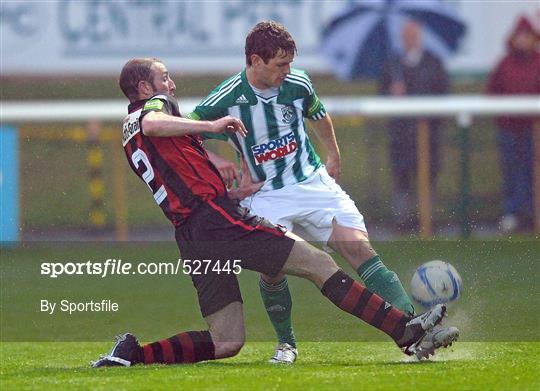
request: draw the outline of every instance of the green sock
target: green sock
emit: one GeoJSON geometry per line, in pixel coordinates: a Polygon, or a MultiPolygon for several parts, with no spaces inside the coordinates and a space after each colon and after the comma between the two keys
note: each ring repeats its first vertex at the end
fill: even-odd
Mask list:
{"type": "Polygon", "coordinates": [[[409,297],[405,291],[400,280],[396,273],[386,268],[378,254],[358,267],[357,272],[364,282],[367,288],[376,293],[389,303],[401,310],[409,314],[414,314],[414,307],[409,297]]]}
{"type": "Polygon", "coordinates": [[[292,301],[286,277],[279,284],[273,285],[266,282],[261,278],[259,283],[261,296],[265,307],[271,322],[275,330],[280,343],[287,343],[296,348],[296,341],[291,323],[291,317],[292,301]]]}

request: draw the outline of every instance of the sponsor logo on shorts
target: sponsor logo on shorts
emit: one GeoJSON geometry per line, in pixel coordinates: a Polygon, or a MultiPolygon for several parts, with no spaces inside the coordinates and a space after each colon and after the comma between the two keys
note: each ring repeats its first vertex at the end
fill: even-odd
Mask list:
{"type": "Polygon", "coordinates": [[[293,132],[291,132],[277,139],[270,140],[269,142],[255,145],[251,147],[251,148],[256,164],[259,165],[269,161],[275,161],[293,153],[299,148],[293,132]]]}

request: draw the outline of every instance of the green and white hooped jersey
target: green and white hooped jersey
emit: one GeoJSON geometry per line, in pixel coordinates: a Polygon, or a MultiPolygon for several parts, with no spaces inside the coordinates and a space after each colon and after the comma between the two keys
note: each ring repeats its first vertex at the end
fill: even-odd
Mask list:
{"type": "Polygon", "coordinates": [[[286,185],[304,181],[323,164],[313,147],[306,132],[304,117],[316,120],[323,118],[326,114],[324,106],[317,96],[308,75],[300,70],[292,69],[280,87],[276,96],[266,98],[255,94],[248,81],[245,70],[226,80],[213,90],[195,109],[189,116],[194,119],[213,120],[229,115],[242,119],[249,133],[246,138],[239,137],[235,134],[222,136],[208,135],[213,138],[228,139],[246,158],[254,181],[266,181],[261,190],[279,189],[286,185]]]}

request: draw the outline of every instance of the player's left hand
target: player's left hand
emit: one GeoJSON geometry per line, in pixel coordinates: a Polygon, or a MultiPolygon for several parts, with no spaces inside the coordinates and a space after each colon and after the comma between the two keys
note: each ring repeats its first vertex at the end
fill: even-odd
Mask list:
{"type": "Polygon", "coordinates": [[[337,183],[340,180],[341,176],[341,160],[340,156],[328,156],[325,166],[328,173],[337,183]]]}
{"type": "Polygon", "coordinates": [[[223,179],[227,188],[231,188],[235,180],[240,182],[240,174],[236,164],[210,151],[207,151],[210,161],[215,165],[223,179]]]}
{"type": "Polygon", "coordinates": [[[228,132],[237,133],[244,138],[248,132],[241,120],[237,118],[230,116],[226,116],[214,121],[211,121],[210,132],[213,133],[223,133],[228,132]]]}
{"type": "Polygon", "coordinates": [[[228,191],[229,198],[241,200],[258,191],[263,186],[264,182],[253,182],[253,180],[246,161],[242,158],[242,177],[238,185],[238,188],[228,191]]]}

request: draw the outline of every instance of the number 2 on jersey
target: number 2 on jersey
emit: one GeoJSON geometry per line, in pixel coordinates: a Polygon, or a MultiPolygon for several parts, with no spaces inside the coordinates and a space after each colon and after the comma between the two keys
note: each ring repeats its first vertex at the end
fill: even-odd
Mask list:
{"type": "Polygon", "coordinates": [[[146,171],[141,174],[141,176],[152,192],[154,198],[158,205],[167,197],[167,192],[163,184],[155,191],[150,182],[154,179],[154,171],[146,154],[142,149],[136,149],[131,156],[131,159],[136,168],[138,169],[141,161],[143,162],[146,167],[146,171]]]}

